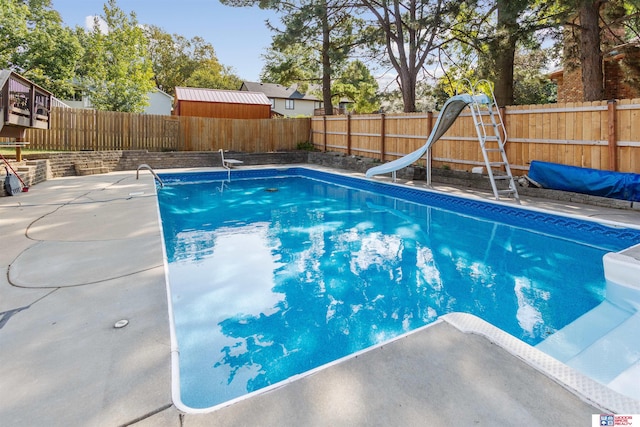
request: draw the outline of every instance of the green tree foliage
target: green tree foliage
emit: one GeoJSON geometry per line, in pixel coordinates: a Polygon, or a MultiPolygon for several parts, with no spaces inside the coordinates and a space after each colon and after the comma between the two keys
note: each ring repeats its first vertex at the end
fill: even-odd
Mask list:
{"type": "Polygon", "coordinates": [[[282,20],[286,30],[274,36],[274,44],[281,47],[293,44],[313,49],[321,65],[322,96],[325,114],[329,115],[333,114],[333,94],[331,86],[338,70],[342,68],[347,60],[349,54],[356,42],[358,22],[353,16],[352,7],[345,0],[303,0],[294,8],[286,7],[282,20]]]}
{"type": "Polygon", "coordinates": [[[221,65],[216,59],[211,59],[206,61],[201,61],[196,69],[185,82],[187,86],[196,87],[218,89],[223,89],[238,90],[242,84],[242,80],[234,74],[232,68],[221,65]]]}
{"type": "Polygon", "coordinates": [[[148,42],[148,50],[151,60],[154,73],[154,79],[157,87],[169,94],[173,95],[177,86],[205,87],[216,89],[239,89],[241,81],[231,68],[220,64],[216,56],[213,46],[200,37],[189,39],[176,34],[172,35],[165,32],[160,28],[155,26],[145,26],[145,32],[148,42]]]}
{"type": "Polygon", "coordinates": [[[58,13],[52,9],[51,0],[0,0],[0,68],[11,69],[21,74],[50,91],[57,97],[68,97],[74,92],[72,83],[76,65],[82,53],[82,49],[76,36],[72,30],[64,26],[58,13]]]}
{"type": "Polygon", "coordinates": [[[549,60],[548,55],[552,50],[546,49],[528,51],[520,50],[515,54],[514,61],[514,85],[513,89],[514,95],[514,105],[521,105],[544,104],[552,103],[557,101],[557,86],[543,72],[549,60]]]}
{"type": "Polygon", "coordinates": [[[147,94],[155,86],[173,95],[175,86],[181,85],[227,89],[239,89],[241,81],[230,68],[219,63],[212,45],[197,37],[189,39],[179,35],[171,35],[152,25],[140,26],[134,14],[128,16],[116,6],[116,0],[110,0],[104,5],[103,14],[89,31],[79,28],[71,29],[64,26],[58,13],[52,7],[51,0],[0,0],[0,67],[16,71],[54,93],[58,98],[74,98],[77,91],[89,96],[94,107],[106,110],[140,112],[148,101],[147,94]]]}
{"type": "Polygon", "coordinates": [[[158,27],[151,25],[145,25],[144,29],[148,42],[148,51],[152,64],[156,86],[168,94],[173,95],[175,86],[182,86],[188,77],[192,74],[195,69],[195,65],[189,56],[190,49],[188,40],[181,36],[168,34],[158,27]]]}
{"type": "MultiPolygon", "coordinates": [[[[553,103],[557,101],[557,85],[549,79],[546,74],[547,66],[555,50],[551,48],[543,49],[530,49],[520,48],[514,53],[513,76],[513,101],[507,105],[521,105],[553,103]]],[[[441,106],[449,96],[468,90],[469,83],[474,83],[482,79],[486,79],[494,83],[493,89],[497,97],[495,74],[464,62],[464,66],[451,66],[447,71],[438,81],[436,88],[438,102],[441,106]]],[[[498,105],[506,105],[501,103],[498,99],[498,105]]]]}
{"type": "Polygon", "coordinates": [[[479,0],[474,8],[462,7],[454,30],[456,44],[447,48],[462,55],[457,55],[456,68],[466,69],[464,74],[472,80],[482,78],[495,82],[495,94],[499,105],[511,105],[515,103],[515,60],[518,51],[538,50],[545,38],[557,37],[570,11],[565,1],[555,0],[479,0]]]}
{"type": "MultiPolygon", "coordinates": [[[[331,85],[336,73],[346,62],[351,51],[358,43],[358,29],[361,22],[355,16],[353,4],[347,0],[299,0],[290,2],[275,0],[220,0],[223,4],[234,6],[258,6],[280,12],[282,29],[270,25],[271,29],[277,33],[273,36],[272,50],[283,55],[291,64],[295,64],[295,58],[289,55],[293,45],[300,49],[306,49],[312,51],[321,71],[321,83],[323,104],[327,115],[333,114],[331,85]]],[[[311,67],[304,65],[294,65],[295,74],[311,67]]],[[[284,69],[279,67],[280,75],[284,69]]],[[[275,67],[269,69],[275,72],[275,67]]],[[[309,56],[302,57],[307,60],[309,56]]]]}
{"type": "Polygon", "coordinates": [[[0,66],[3,68],[13,68],[13,58],[19,47],[23,46],[28,32],[27,21],[28,23],[29,10],[28,5],[21,1],[15,0],[0,0],[0,40],[3,40],[0,44],[0,66]]]}
{"type": "Polygon", "coordinates": [[[612,20],[613,25],[619,25],[624,31],[617,40],[616,45],[612,47],[612,50],[623,51],[627,53],[621,60],[622,69],[624,73],[623,81],[627,84],[633,87],[640,87],[640,0],[631,0],[624,2],[620,2],[624,12],[623,16],[617,19],[612,20]]]}
{"type": "Polygon", "coordinates": [[[279,49],[272,44],[271,48],[263,56],[265,63],[260,75],[261,81],[269,83],[274,83],[286,86],[290,86],[295,83],[300,89],[304,93],[311,83],[319,82],[321,73],[320,65],[313,51],[300,44],[285,45],[279,49]]]}
{"type": "Polygon", "coordinates": [[[333,96],[339,99],[348,99],[353,101],[353,111],[357,113],[371,113],[379,111],[380,107],[380,103],[377,97],[378,84],[364,63],[356,60],[349,63],[335,83],[332,88],[333,96]]]}
{"type": "MultiPolygon", "coordinates": [[[[319,81],[318,63],[311,56],[310,51],[296,45],[292,49],[288,49],[283,53],[272,50],[264,57],[268,59],[261,75],[262,81],[287,86],[295,85],[301,93],[307,93],[316,86],[309,82],[319,81]]],[[[347,99],[353,102],[352,107],[354,112],[361,113],[370,113],[380,110],[380,103],[378,99],[378,83],[365,64],[357,60],[348,63],[339,73],[331,86],[332,104],[336,104],[342,100],[347,99]]],[[[316,90],[314,95],[322,96],[321,92],[316,90]]]]}
{"type": "Polygon", "coordinates": [[[128,17],[116,4],[116,0],[110,0],[104,6],[102,19],[106,25],[106,32],[102,30],[98,18],[95,19],[93,28],[82,41],[85,45],[85,53],[79,72],[83,88],[89,97],[94,108],[101,110],[129,112],[141,112],[148,103],[148,92],[154,88],[152,65],[147,52],[147,40],[133,12],[128,17]]]}
{"type": "Polygon", "coordinates": [[[603,61],[609,54],[628,53],[620,62],[625,73],[623,80],[627,83],[633,85],[639,85],[638,74],[640,70],[639,49],[637,41],[638,33],[638,20],[640,16],[640,3],[636,0],[573,0],[569,2],[572,13],[564,31],[564,54],[563,61],[565,69],[570,70],[581,68],[583,95],[585,101],[603,100],[604,96],[603,61]]]}

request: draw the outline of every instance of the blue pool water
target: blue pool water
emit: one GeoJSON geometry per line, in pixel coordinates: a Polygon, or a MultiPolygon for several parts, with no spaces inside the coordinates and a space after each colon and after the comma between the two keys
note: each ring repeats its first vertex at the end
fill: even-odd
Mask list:
{"type": "Polygon", "coordinates": [[[640,232],[542,213],[299,168],[283,170],[234,171],[231,182],[224,182],[226,173],[162,174],[165,185],[158,194],[167,258],[176,335],[179,347],[181,403],[192,408],[207,408],[270,385],[435,321],[438,317],[451,312],[470,312],[533,346],[599,304],[604,298],[603,254],[640,243],[640,232]]]}

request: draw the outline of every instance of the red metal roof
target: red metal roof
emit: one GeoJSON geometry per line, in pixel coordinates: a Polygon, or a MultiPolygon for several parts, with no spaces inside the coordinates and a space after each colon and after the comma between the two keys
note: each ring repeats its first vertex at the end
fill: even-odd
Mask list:
{"type": "Polygon", "coordinates": [[[249,104],[260,105],[271,105],[271,102],[264,93],[243,91],[223,90],[200,88],[176,87],[175,92],[176,100],[193,101],[217,103],[249,104]]]}

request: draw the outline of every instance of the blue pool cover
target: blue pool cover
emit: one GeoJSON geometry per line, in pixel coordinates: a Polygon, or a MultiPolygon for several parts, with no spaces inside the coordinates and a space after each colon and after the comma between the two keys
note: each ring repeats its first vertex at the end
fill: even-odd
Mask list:
{"type": "Polygon", "coordinates": [[[528,177],[545,188],[573,192],[630,201],[640,201],[640,174],[608,171],[564,165],[539,161],[531,161],[528,177]]]}

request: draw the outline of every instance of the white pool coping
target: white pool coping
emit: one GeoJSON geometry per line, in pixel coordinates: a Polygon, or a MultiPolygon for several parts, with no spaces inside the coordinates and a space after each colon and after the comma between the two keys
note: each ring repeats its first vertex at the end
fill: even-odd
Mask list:
{"type": "Polygon", "coordinates": [[[552,357],[505,332],[485,321],[473,315],[465,313],[450,313],[441,318],[463,332],[477,334],[485,337],[518,358],[572,392],[586,402],[600,408],[605,412],[609,412],[621,414],[635,414],[640,413],[640,401],[619,393],[572,368],[552,357]]]}

